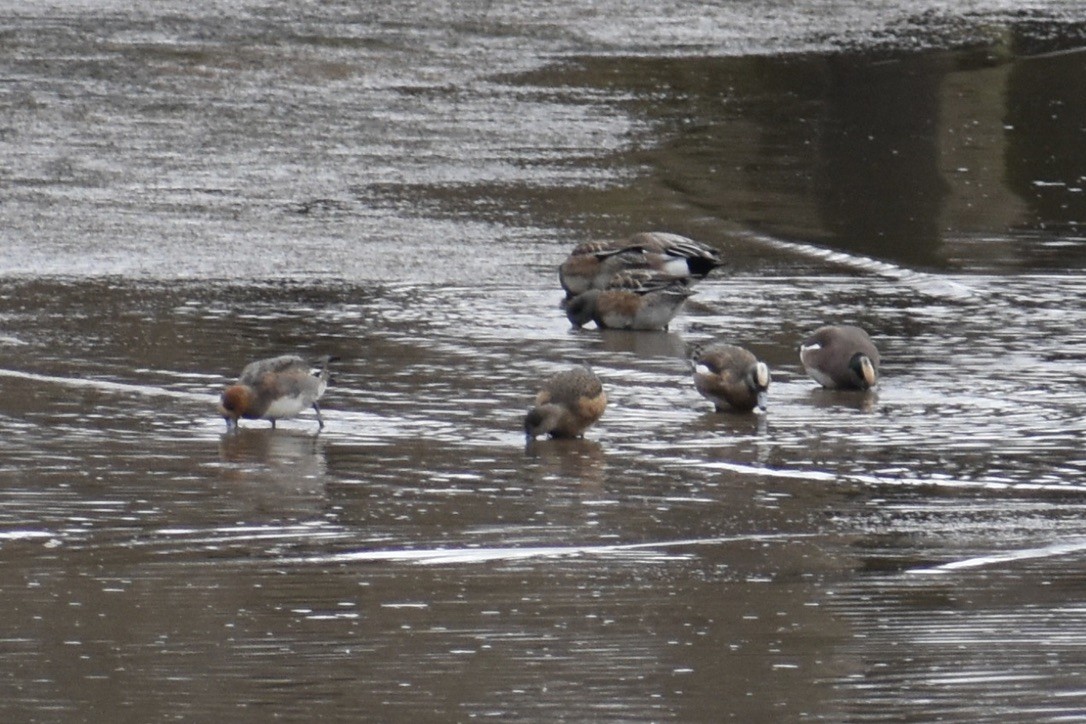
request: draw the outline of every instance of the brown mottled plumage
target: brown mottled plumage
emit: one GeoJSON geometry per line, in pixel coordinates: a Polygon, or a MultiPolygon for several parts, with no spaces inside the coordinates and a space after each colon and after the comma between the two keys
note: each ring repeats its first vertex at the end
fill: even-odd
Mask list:
{"type": "Polygon", "coordinates": [[[600,419],[606,407],[607,398],[600,379],[587,367],[579,366],[553,375],[544,382],[535,399],[535,406],[528,411],[524,421],[525,432],[528,440],[545,435],[557,438],[581,437],[586,429],[600,419]]]}
{"type": "Polygon", "coordinates": [[[734,410],[739,411],[750,411],[757,407],[764,410],[767,390],[771,380],[768,366],[756,358],[754,354],[741,347],[720,343],[714,343],[704,347],[694,347],[691,356],[694,367],[694,384],[699,393],[714,404],[718,411],[734,410]]]}
{"type": "Polygon", "coordinates": [[[579,327],[593,320],[599,328],[642,330],[666,330],[689,296],[694,293],[683,278],[647,270],[632,270],[615,275],[605,290],[591,289],[570,299],[566,306],[567,317],[573,325],[579,327]]]}
{"type": "Polygon", "coordinates": [[[815,330],[801,345],[799,352],[801,361],[807,373],[824,387],[838,389],[854,389],[865,390],[875,386],[878,380],[880,360],[878,352],[867,333],[859,327],[847,325],[835,326],[824,326],[815,330]]]}
{"type": "Polygon", "coordinates": [[[559,278],[568,299],[592,289],[604,289],[614,275],[630,269],[646,269],[686,279],[691,283],[704,278],[714,269],[723,265],[718,251],[708,246],[679,235],[661,232],[642,232],[624,240],[605,242],[599,241],[585,242],[576,246],[559,268],[559,278]]]}

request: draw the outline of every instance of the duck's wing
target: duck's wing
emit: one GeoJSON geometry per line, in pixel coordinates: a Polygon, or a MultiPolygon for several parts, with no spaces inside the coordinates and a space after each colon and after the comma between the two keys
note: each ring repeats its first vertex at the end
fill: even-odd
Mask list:
{"type": "Polygon", "coordinates": [[[573,405],[577,403],[583,398],[597,398],[603,391],[602,382],[592,371],[585,367],[576,367],[557,374],[548,379],[546,386],[549,401],[566,405],[573,405]]]}
{"type": "Polygon", "coordinates": [[[696,274],[707,267],[707,271],[725,264],[718,250],[705,244],[680,235],[663,232],[644,232],[635,235],[628,240],[629,244],[643,247],[646,251],[653,252],[676,258],[686,259],[691,265],[691,270],[696,274]]]}
{"type": "Polygon", "coordinates": [[[667,290],[677,292],[681,290],[686,293],[691,293],[688,287],[686,278],[663,273],[648,269],[632,269],[615,274],[608,283],[608,289],[627,291],[641,295],[667,290]]]}
{"type": "Polygon", "coordinates": [[[579,243],[572,249],[569,256],[593,255],[609,251],[613,251],[621,247],[621,245],[616,245],[614,241],[594,240],[579,243]]]}
{"type": "Polygon", "coordinates": [[[269,373],[278,375],[285,374],[292,374],[298,372],[309,375],[309,365],[304,359],[295,355],[283,355],[277,357],[260,360],[251,363],[244,368],[238,380],[239,383],[254,386],[264,380],[269,373]]]}
{"type": "Polygon", "coordinates": [[[757,363],[756,359],[749,351],[736,346],[724,344],[712,344],[703,349],[695,364],[705,366],[713,375],[720,375],[732,381],[742,378],[748,368],[757,363]]]}

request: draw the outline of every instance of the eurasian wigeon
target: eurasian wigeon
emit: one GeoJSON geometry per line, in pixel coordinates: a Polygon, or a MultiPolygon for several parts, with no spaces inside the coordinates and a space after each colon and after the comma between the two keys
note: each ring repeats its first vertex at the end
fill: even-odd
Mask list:
{"type": "Polygon", "coordinates": [[[606,289],[591,289],[570,299],[566,305],[566,316],[575,327],[580,327],[592,320],[599,328],[638,330],[667,330],[670,323],[686,301],[694,292],[690,289],[685,278],[647,270],[633,270],[614,275],[606,289]]]}
{"type": "Polygon", "coordinates": [[[573,438],[583,436],[584,431],[602,417],[607,404],[607,397],[602,384],[598,377],[587,367],[579,366],[553,375],[544,382],[535,399],[535,406],[530,409],[524,419],[525,434],[528,440],[545,435],[555,438],[573,438]]]}
{"type": "Polygon", "coordinates": [[[866,390],[875,386],[878,382],[880,358],[876,348],[866,331],[856,326],[821,326],[803,341],[799,349],[800,360],[808,374],[825,388],[866,390]]]}
{"type": "Polygon", "coordinates": [[[718,342],[703,346],[694,346],[691,351],[691,360],[694,366],[694,383],[698,392],[714,404],[717,411],[722,412],[729,410],[748,412],[756,407],[765,411],[767,391],[771,380],[768,366],[749,351],[741,347],[718,342]]]}
{"type": "Polygon", "coordinates": [[[221,395],[218,410],[226,422],[228,429],[237,428],[239,418],[270,420],[273,430],[278,419],[293,417],[310,406],[315,412],[320,429],[324,424],[317,402],[325,391],[329,378],[329,363],[337,358],[329,356],[323,358],[323,364],[319,374],[312,374],[308,363],[300,357],[292,355],[284,355],[250,363],[242,371],[236,383],[226,388],[221,395]]]}

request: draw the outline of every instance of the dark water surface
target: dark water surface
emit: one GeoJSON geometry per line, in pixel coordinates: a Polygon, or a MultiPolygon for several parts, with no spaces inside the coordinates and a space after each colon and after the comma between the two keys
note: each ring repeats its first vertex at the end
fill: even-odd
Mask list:
{"type": "Polygon", "coordinates": [[[1086,203],[1086,3],[1051,2],[909,3],[765,2],[376,4],[153,3],[1,3],[0,59],[0,717],[5,721],[311,720],[1058,721],[1086,717],[1086,203]],[[732,264],[709,280],[667,333],[571,331],[560,311],[556,267],[573,243],[651,229],[683,233],[718,247],[732,264]],[[213,410],[216,393],[251,359],[289,352],[341,355],[319,436],[312,415],[228,434],[213,410]],[[524,443],[519,423],[539,379],[575,361],[589,361],[606,383],[612,406],[584,441],[524,443]],[[721,335],[748,346],[774,369],[767,415],[719,415],[694,391],[682,346],[721,335]],[[806,330],[839,320],[869,328],[884,358],[877,394],[827,394],[801,373],[795,347],[806,330]]]}

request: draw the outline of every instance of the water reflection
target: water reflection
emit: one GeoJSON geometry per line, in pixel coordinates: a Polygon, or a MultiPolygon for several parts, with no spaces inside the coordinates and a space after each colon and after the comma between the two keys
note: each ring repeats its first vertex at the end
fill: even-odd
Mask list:
{"type": "Polygon", "coordinates": [[[811,389],[806,400],[816,408],[844,408],[867,413],[874,411],[878,404],[878,393],[874,390],[832,390],[819,387],[811,389]]]}
{"type": "MultiPolygon", "coordinates": [[[[0,268],[0,582],[8,690],[0,705],[3,720],[312,718],[575,720],[1036,719],[1086,708],[1078,669],[1083,589],[1086,308],[1078,156],[1081,53],[1016,58],[1025,19],[1008,5],[983,52],[818,52],[738,57],[676,45],[663,54],[606,0],[598,4],[380,4],[346,17],[341,4],[281,3],[264,14],[144,3],[140,17],[21,5],[0,53],[7,62],[4,211],[0,268]],[[725,247],[736,271],[707,280],[669,333],[569,332],[553,271],[574,241],[664,227],[725,247]],[[328,348],[345,357],[326,398],[327,426],[255,423],[224,437],[213,395],[249,358],[328,348]],[[794,345],[824,319],[853,319],[876,331],[889,371],[876,396],[821,391],[802,374],[794,345]],[[518,423],[539,376],[579,360],[598,370],[614,403],[586,440],[525,442],[518,423]],[[723,335],[750,347],[774,369],[767,415],[717,414],[693,389],[683,344],[723,335]],[[585,39],[609,37],[606,53],[585,39]]],[[[747,3],[667,5],[690,24],[639,3],[639,25],[717,35],[712,21],[747,3]]],[[[803,2],[771,9],[829,18],[842,4],[803,2]]],[[[1056,43],[1081,36],[1081,17],[1046,24],[1056,43]]]]}
{"type": "Polygon", "coordinates": [[[900,59],[858,59],[847,56],[827,59],[817,87],[820,116],[812,118],[799,117],[792,122],[814,124],[813,133],[820,143],[813,149],[815,156],[810,161],[815,206],[830,245],[861,253],[873,253],[912,266],[938,266],[942,211],[949,186],[941,176],[937,145],[940,81],[947,69],[945,58],[923,56],[900,59]]]}
{"type": "MultiPolygon", "coordinates": [[[[0,469],[0,517],[43,538],[0,542],[5,590],[17,592],[12,621],[29,611],[75,642],[83,633],[60,625],[65,597],[113,617],[195,598],[203,609],[171,619],[171,631],[193,654],[159,653],[162,676],[184,680],[213,658],[227,678],[253,671],[295,683],[303,670],[339,694],[334,672],[346,662],[390,696],[374,704],[371,692],[351,694],[391,714],[418,711],[399,684],[432,689],[469,659],[497,668],[469,698],[470,708],[598,714],[572,687],[528,707],[515,692],[542,687],[548,678],[592,679],[596,692],[619,708],[652,683],[666,713],[716,713],[720,690],[743,701],[740,710],[803,712],[816,699],[827,711],[866,706],[854,676],[900,707],[924,705],[893,695],[895,678],[855,660],[882,656],[857,640],[902,632],[874,615],[862,586],[873,575],[892,591],[918,566],[981,558],[1002,565],[996,549],[1042,550],[1052,537],[1080,538],[1081,395],[1065,383],[1082,341],[1082,281],[1073,275],[976,277],[968,281],[1018,303],[981,307],[974,296],[930,305],[910,285],[882,277],[745,276],[706,282],[705,296],[751,299],[750,314],[704,313],[681,320],[682,333],[567,333],[563,319],[533,313],[555,282],[547,273],[527,301],[516,289],[424,286],[388,290],[342,285],[301,321],[279,311],[298,302],[295,284],[247,295],[245,287],[118,285],[109,291],[119,309],[139,298],[146,312],[118,323],[106,317],[67,332],[83,348],[104,337],[118,350],[159,328],[178,305],[195,341],[176,367],[195,357],[219,365],[218,339],[231,325],[218,306],[179,305],[178,296],[235,299],[269,338],[297,341],[327,335],[350,354],[328,396],[326,431],[314,436],[312,423],[250,424],[227,436],[208,399],[215,375],[147,368],[121,356],[52,358],[58,374],[31,381],[64,394],[9,395],[0,430],[11,434],[19,461],[0,469]],[[804,376],[793,347],[811,309],[851,317],[862,310],[893,368],[875,396],[822,390],[804,376]],[[615,403],[585,441],[538,441],[526,450],[518,426],[530,384],[541,370],[581,357],[599,371],[615,403]],[[681,352],[685,339],[706,339],[722,329],[758,344],[775,366],[767,415],[718,414],[697,394],[681,352]],[[64,383],[88,374],[110,377],[110,385],[27,442],[25,416],[51,417],[73,405],[64,383]],[[396,309],[371,328],[339,305],[357,294],[372,294],[376,308],[396,309]],[[38,588],[24,585],[28,570],[51,572],[59,564],[67,573],[38,588]],[[585,671],[617,661],[630,672],[621,680],[585,671]],[[163,399],[151,430],[149,401],[163,399]],[[674,694],[676,678],[698,691],[674,694]],[[477,314],[482,301],[501,321],[477,314]]],[[[74,295],[59,281],[22,296],[28,307],[52,311],[62,298],[74,315],[92,319],[102,291],[94,283],[74,295]]],[[[24,315],[13,324],[25,343],[11,365],[32,368],[41,351],[58,344],[50,313],[24,315]]],[[[138,631],[121,636],[93,628],[124,664],[148,658],[140,637],[157,635],[166,620],[146,614],[138,631]]],[[[881,601],[892,613],[940,614],[939,581],[881,601]]],[[[173,688],[134,672],[129,678],[170,698],[173,688]]],[[[927,631],[928,640],[963,633],[954,625],[927,631]]],[[[60,678],[78,691],[87,686],[82,671],[60,678]]],[[[1065,586],[1076,569],[1047,563],[1065,586]]],[[[906,681],[924,674],[895,658],[906,681]]],[[[988,649],[989,661],[1023,653],[988,649]]],[[[1041,668],[1038,684],[1050,683],[1054,669],[1041,668]]]]}
{"type": "MultiPolygon", "coordinates": [[[[1086,144],[1082,144],[1081,131],[1067,119],[1086,117],[1086,99],[1076,92],[1071,79],[1086,73],[1086,49],[1030,59],[1014,64],[1007,79],[1007,100],[1004,112],[1007,141],[1006,154],[1006,182],[1015,194],[1028,205],[1028,213],[1018,220],[1018,227],[1050,232],[1080,234],[1086,217],[1086,144]]],[[[1079,264],[1086,258],[1081,248],[1071,248],[1079,264]]],[[[1061,253],[1057,264],[1067,264],[1067,257],[1061,253]]]]}
{"type": "MultiPolygon", "coordinates": [[[[527,77],[543,84],[619,87],[646,102],[635,107],[660,129],[667,142],[642,154],[660,174],[662,184],[716,219],[917,267],[1076,264],[1086,263],[1086,245],[1075,242],[1060,251],[1058,261],[1042,241],[1049,231],[1076,231],[1085,214],[1076,131],[1064,118],[1075,117],[1082,100],[1068,96],[1086,66],[1086,53],[1075,51],[997,60],[969,53],[839,54],[744,58],[621,59],[591,58],[527,77]],[[1007,247],[995,238],[1013,228],[1041,233],[1037,243],[1007,247]]],[[[1078,27],[1066,27],[1066,44],[1078,43],[1078,27]]],[[[674,228],[690,228],[690,222],[675,218],[674,228]]],[[[1059,48],[1059,28],[1049,42],[1059,48]]]]}
{"type": "Polygon", "coordinates": [[[235,463],[259,463],[272,470],[294,474],[296,470],[305,474],[319,475],[325,472],[320,437],[315,433],[298,430],[264,427],[256,428],[243,426],[235,431],[223,433],[220,439],[220,453],[224,462],[235,463]]]}
{"type": "Polygon", "coordinates": [[[607,466],[603,447],[598,441],[590,439],[539,439],[528,442],[525,453],[532,461],[537,463],[544,479],[554,478],[579,484],[584,492],[601,493],[607,466]]]}
{"type": "MultiPolygon", "coordinates": [[[[640,358],[665,357],[672,357],[682,359],[686,357],[686,346],[681,336],[674,332],[659,332],[655,331],[639,332],[624,330],[607,330],[598,330],[603,350],[610,352],[630,353],[640,358]]],[[[595,330],[584,330],[589,333],[595,330]]]]}
{"type": "Polygon", "coordinates": [[[768,430],[771,408],[767,408],[766,412],[743,411],[731,409],[718,410],[714,408],[713,403],[705,400],[704,405],[699,403],[698,407],[705,411],[690,422],[690,430],[720,431],[730,435],[764,435],[768,430]]]}
{"type": "Polygon", "coordinates": [[[325,442],[311,432],[285,428],[281,424],[277,429],[244,427],[221,435],[219,439],[219,452],[222,465],[218,466],[218,477],[224,491],[235,499],[235,504],[270,513],[277,519],[293,519],[312,515],[323,508],[328,465],[325,456],[325,442]]]}

